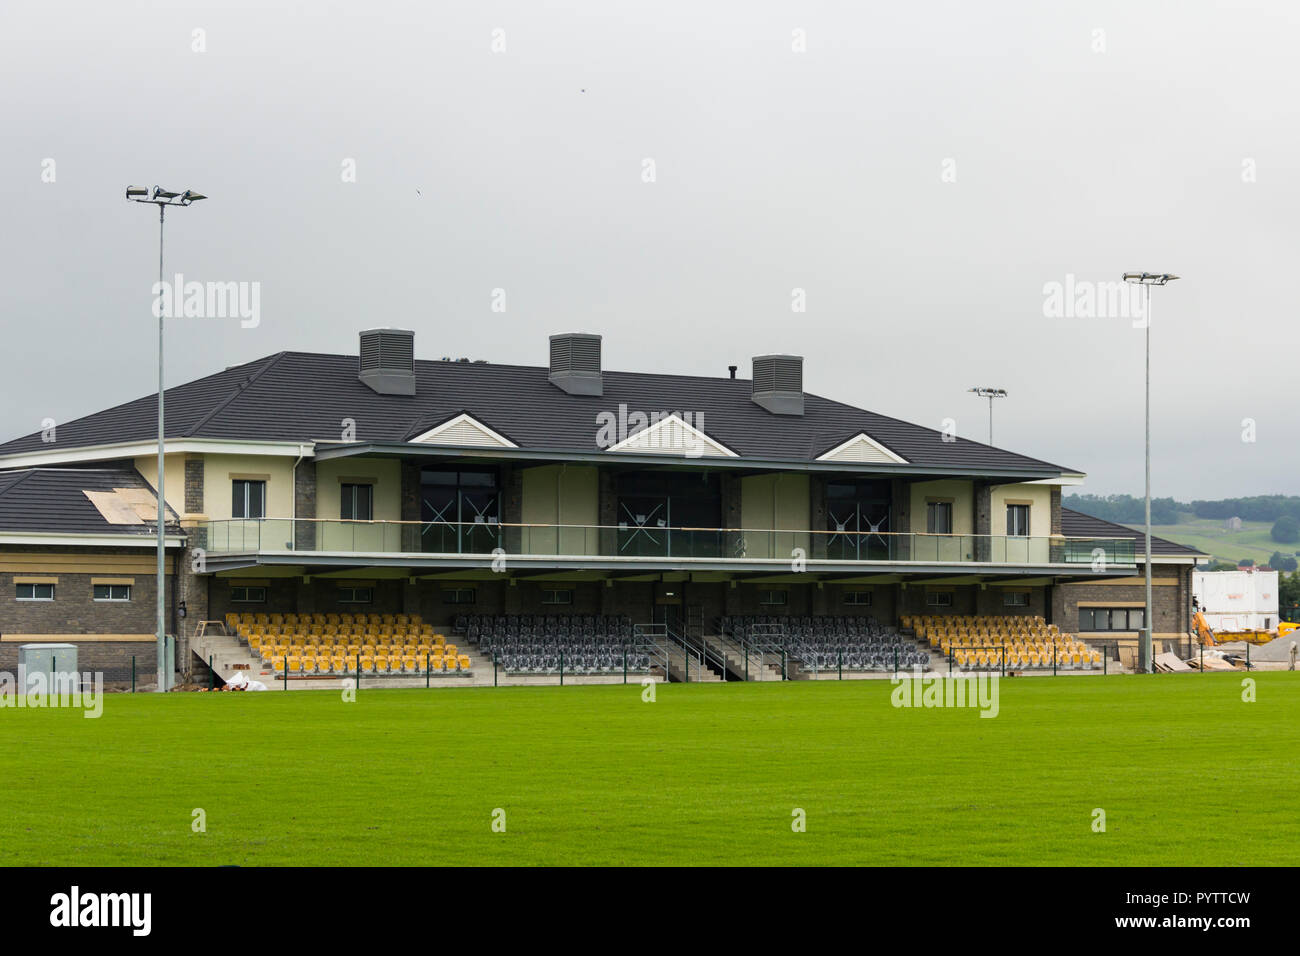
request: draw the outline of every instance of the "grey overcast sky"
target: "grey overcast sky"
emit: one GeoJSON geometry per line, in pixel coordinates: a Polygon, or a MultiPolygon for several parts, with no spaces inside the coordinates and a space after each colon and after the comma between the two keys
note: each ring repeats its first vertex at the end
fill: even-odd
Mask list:
{"type": "Polygon", "coordinates": [[[950,417],[962,436],[986,440],[986,404],[965,390],[987,384],[1011,392],[996,408],[995,444],[1088,472],[1087,492],[1141,494],[1143,333],[1129,317],[1046,317],[1047,284],[1113,282],[1126,270],[1174,271],[1184,278],[1154,295],[1154,494],[1184,498],[1300,492],[1295,263],[1298,259],[1300,6],[1293,2],[701,2],[77,2],[6,0],[0,7],[3,218],[0,265],[5,364],[0,434],[6,439],[150,393],[156,384],[156,324],[149,311],[157,261],[157,215],[122,198],[126,184],[193,187],[212,198],[168,217],[167,275],[261,283],[260,322],[180,318],[168,324],[168,385],[281,350],[353,352],[358,329],[386,325],[415,329],[417,354],[545,365],[549,332],[602,332],[606,368],[714,375],[768,351],[804,354],[806,390],[939,429],[950,417]],[[506,311],[492,311],[494,289],[505,289],[506,311]],[[804,289],[806,312],[793,311],[794,289],[804,289]]]}

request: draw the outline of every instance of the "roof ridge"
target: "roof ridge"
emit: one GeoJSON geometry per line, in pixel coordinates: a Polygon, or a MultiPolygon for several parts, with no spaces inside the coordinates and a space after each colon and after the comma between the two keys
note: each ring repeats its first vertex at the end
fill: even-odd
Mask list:
{"type": "Polygon", "coordinates": [[[224,409],[266,372],[277,364],[288,352],[282,350],[261,360],[264,364],[247,379],[235,387],[230,395],[214,406],[211,410],[192,426],[184,437],[193,437],[210,420],[217,414],[224,409]]]}

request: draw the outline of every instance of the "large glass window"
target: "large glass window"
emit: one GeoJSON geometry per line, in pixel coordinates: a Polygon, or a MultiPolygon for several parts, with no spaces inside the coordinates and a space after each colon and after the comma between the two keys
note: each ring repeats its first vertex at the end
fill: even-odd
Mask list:
{"type": "Polygon", "coordinates": [[[232,481],[232,517],[238,519],[257,519],[265,517],[266,482],[262,480],[251,480],[237,479],[232,481]]]}
{"type": "Polygon", "coordinates": [[[828,558],[844,560],[888,560],[892,555],[889,521],[891,500],[889,482],[876,479],[836,479],[827,483],[827,530],[832,533],[826,536],[828,558]]]}
{"type": "Polygon", "coordinates": [[[702,557],[721,556],[721,503],[720,482],[715,474],[675,472],[632,472],[620,475],[617,482],[618,554],[623,555],[702,557]]]}
{"type": "Polygon", "coordinates": [[[500,545],[500,494],[497,469],[428,469],[422,471],[421,519],[422,523],[422,550],[426,552],[447,553],[489,553],[500,545]]]}

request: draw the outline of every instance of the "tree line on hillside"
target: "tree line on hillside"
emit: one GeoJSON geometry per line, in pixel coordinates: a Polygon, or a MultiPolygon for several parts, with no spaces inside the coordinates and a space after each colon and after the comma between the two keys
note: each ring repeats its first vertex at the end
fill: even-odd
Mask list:
{"type": "MultiPolygon", "coordinates": [[[[1251,521],[1273,522],[1270,534],[1274,541],[1284,544],[1300,543],[1300,497],[1275,495],[1213,500],[1194,500],[1190,502],[1180,502],[1172,498],[1152,498],[1152,524],[1163,525],[1177,524],[1180,513],[1189,512],[1201,519],[1222,520],[1235,517],[1251,521]]],[[[1117,523],[1133,525],[1145,522],[1144,498],[1127,495],[1068,495],[1063,498],[1064,507],[1117,523]]]]}
{"type": "MultiPolygon", "coordinates": [[[[1104,520],[1122,524],[1136,524],[1145,522],[1144,498],[1127,495],[1116,495],[1102,496],[1086,494],[1063,496],[1063,506],[1104,520]]],[[[1152,524],[1173,524],[1177,522],[1179,512],[1189,510],[1191,506],[1178,502],[1172,498],[1152,498],[1152,524]]]]}

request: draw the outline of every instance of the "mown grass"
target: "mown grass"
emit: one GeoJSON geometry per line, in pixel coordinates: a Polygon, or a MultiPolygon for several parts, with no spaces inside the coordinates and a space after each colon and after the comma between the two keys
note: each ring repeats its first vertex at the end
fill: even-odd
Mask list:
{"type": "Polygon", "coordinates": [[[1290,673],[1257,674],[1257,702],[1242,702],[1241,674],[1003,679],[997,718],[979,718],[977,710],[895,709],[889,681],[660,686],[651,704],[636,686],[362,691],[354,704],[331,692],[110,696],[98,721],[71,710],[0,710],[0,751],[7,755],[0,795],[0,863],[7,865],[738,864],[1102,864],[1259,865],[1300,863],[1300,677],[1290,673]],[[794,809],[806,811],[806,832],[791,831],[794,809]],[[1091,829],[1096,808],[1106,811],[1106,833],[1091,829]],[[206,813],[206,833],[191,829],[196,807],[206,813]],[[497,807],[505,811],[506,832],[490,828],[497,807]]]}

